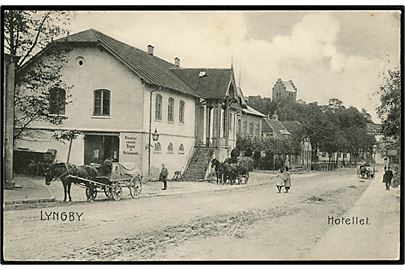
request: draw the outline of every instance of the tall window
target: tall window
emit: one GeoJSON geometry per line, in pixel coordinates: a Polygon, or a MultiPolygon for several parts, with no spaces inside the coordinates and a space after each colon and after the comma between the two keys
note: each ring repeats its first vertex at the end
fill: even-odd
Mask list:
{"type": "Polygon", "coordinates": [[[96,115],[102,115],[100,116],[110,115],[110,91],[105,89],[99,89],[94,91],[94,109],[93,114],[96,115]]]}
{"type": "Polygon", "coordinates": [[[245,136],[249,135],[247,133],[247,123],[245,120],[243,123],[243,135],[245,136]]]}
{"type": "Polygon", "coordinates": [[[259,137],[260,137],[260,124],[258,123],[256,123],[256,136],[259,137]]]}
{"type": "Polygon", "coordinates": [[[249,123],[249,135],[252,136],[253,136],[253,123],[249,123]]]}
{"type": "Polygon", "coordinates": [[[49,92],[49,113],[51,114],[55,114],[64,115],[65,113],[65,107],[66,99],[65,90],[60,88],[51,88],[49,92]]]}
{"type": "Polygon", "coordinates": [[[162,96],[159,94],[156,95],[155,110],[155,119],[158,120],[162,120],[162,96]]]}
{"type": "Polygon", "coordinates": [[[238,134],[241,135],[242,126],[241,121],[241,119],[238,119],[238,134]]]}
{"type": "Polygon", "coordinates": [[[179,105],[179,121],[180,123],[184,123],[184,118],[185,106],[185,102],[182,100],[180,100],[179,105]]]}
{"type": "Polygon", "coordinates": [[[169,122],[173,122],[174,120],[174,98],[170,97],[168,100],[168,120],[169,122]]]}

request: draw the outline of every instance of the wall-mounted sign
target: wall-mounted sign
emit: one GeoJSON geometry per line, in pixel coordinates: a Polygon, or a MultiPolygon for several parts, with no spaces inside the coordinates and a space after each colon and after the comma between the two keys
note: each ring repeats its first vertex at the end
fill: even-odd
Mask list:
{"type": "Polygon", "coordinates": [[[128,155],[138,155],[140,154],[136,151],[137,143],[137,137],[133,136],[132,136],[125,135],[124,138],[123,147],[124,145],[123,154],[128,155]]]}

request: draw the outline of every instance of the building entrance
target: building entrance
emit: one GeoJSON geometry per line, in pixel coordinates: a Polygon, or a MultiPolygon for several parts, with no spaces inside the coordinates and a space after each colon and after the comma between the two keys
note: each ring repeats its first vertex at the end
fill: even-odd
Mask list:
{"type": "Polygon", "coordinates": [[[84,164],[87,165],[94,163],[102,164],[105,159],[111,158],[115,161],[119,161],[119,136],[109,135],[85,135],[84,152],[84,164]]]}

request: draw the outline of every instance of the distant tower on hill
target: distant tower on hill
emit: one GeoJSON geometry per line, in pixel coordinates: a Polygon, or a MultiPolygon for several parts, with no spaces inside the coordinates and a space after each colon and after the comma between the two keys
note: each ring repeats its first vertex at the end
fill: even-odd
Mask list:
{"type": "Polygon", "coordinates": [[[272,92],[272,100],[274,101],[278,101],[284,99],[295,103],[296,101],[297,93],[297,89],[292,81],[292,80],[287,81],[283,81],[279,78],[273,87],[272,92]]]}

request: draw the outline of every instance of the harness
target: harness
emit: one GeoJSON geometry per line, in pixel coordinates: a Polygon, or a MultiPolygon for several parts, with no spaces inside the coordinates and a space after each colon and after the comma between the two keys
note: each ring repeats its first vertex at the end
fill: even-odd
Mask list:
{"type": "Polygon", "coordinates": [[[72,168],[68,169],[68,167],[66,163],[65,164],[66,171],[60,175],[51,180],[52,181],[53,181],[59,178],[60,180],[62,176],[66,174],[73,169],[76,168],[76,164],[75,166],[73,163],[72,168]]]}

